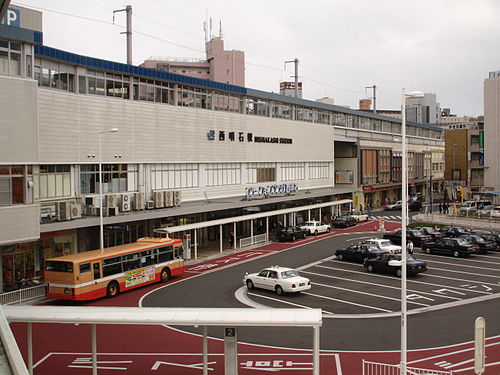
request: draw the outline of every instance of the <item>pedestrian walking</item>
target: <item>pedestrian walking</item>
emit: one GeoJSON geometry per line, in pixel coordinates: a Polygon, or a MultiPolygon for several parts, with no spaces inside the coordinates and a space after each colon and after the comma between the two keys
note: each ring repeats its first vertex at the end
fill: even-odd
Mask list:
{"type": "Polygon", "coordinates": [[[410,239],[407,244],[407,253],[411,255],[413,255],[413,243],[410,239]]]}
{"type": "Polygon", "coordinates": [[[443,205],[440,201],[439,206],[439,214],[442,214],[443,212],[443,205]]]}
{"type": "Polygon", "coordinates": [[[234,243],[234,234],[235,233],[231,232],[229,238],[230,247],[232,248],[234,243]]]}
{"type": "Polygon", "coordinates": [[[372,212],[372,210],[371,205],[368,205],[367,208],[367,212],[368,216],[371,216],[372,212]]]}

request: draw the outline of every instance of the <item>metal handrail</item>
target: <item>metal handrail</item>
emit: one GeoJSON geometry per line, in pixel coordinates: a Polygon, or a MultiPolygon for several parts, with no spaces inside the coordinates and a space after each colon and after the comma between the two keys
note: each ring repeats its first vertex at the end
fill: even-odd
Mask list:
{"type": "Polygon", "coordinates": [[[0,304],[3,305],[14,304],[42,298],[44,297],[48,284],[43,284],[39,285],[20,289],[0,294],[0,304]]]}

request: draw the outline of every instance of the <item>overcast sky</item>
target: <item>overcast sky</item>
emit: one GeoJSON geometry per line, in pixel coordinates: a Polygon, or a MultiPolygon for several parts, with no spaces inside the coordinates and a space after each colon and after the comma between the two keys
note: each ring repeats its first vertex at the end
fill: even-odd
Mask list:
{"type": "Polygon", "coordinates": [[[283,64],[287,60],[299,59],[299,80],[303,82],[303,97],[312,100],[326,96],[334,98],[335,104],[358,108],[359,99],[371,97],[373,91],[366,86],[377,85],[377,109],[401,109],[401,88],[435,93],[442,108],[450,108],[453,114],[475,116],[483,115],[483,82],[490,71],[500,70],[500,49],[497,44],[500,33],[500,0],[359,0],[261,1],[215,0],[211,2],[196,0],[169,1],[151,0],[24,0],[10,3],[41,10],[44,18],[44,44],[79,54],[126,63],[126,44],[124,32],[126,13],[117,13],[113,25],[113,12],[131,4],[133,11],[133,64],[138,65],[151,56],[205,58],[203,24],[207,16],[212,18],[212,35],[218,35],[220,21],[226,49],[243,50],[246,58],[246,87],[279,93],[279,81],[293,79],[293,64],[283,64]]]}

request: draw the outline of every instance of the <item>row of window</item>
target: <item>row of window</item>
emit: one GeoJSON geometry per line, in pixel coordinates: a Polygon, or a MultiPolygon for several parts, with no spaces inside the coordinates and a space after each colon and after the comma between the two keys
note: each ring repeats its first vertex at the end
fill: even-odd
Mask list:
{"type": "MultiPolygon", "coordinates": [[[[257,98],[235,96],[228,93],[182,85],[161,81],[124,75],[89,69],[81,68],[77,77],[75,67],[68,64],[60,63],[35,57],[35,78],[40,86],[85,94],[98,95],[162,103],[183,106],[243,113],[254,115],[317,123],[391,133],[401,133],[401,127],[399,123],[349,114],[311,108],[257,98]],[[74,87],[78,81],[78,90],[74,87]]],[[[408,135],[438,139],[441,139],[441,132],[420,127],[408,126],[407,131],[408,135]]]]}

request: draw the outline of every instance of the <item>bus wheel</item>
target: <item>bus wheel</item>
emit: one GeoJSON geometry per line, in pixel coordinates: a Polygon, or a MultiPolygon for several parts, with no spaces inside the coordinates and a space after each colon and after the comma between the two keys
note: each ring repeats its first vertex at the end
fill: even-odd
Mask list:
{"type": "Polygon", "coordinates": [[[160,278],[160,282],[167,282],[170,278],[170,269],[168,268],[164,268],[161,272],[160,278]]]}
{"type": "Polygon", "coordinates": [[[113,281],[109,283],[107,287],[106,296],[110,298],[113,297],[117,296],[119,293],[120,292],[118,283],[115,281],[113,281]]]}

